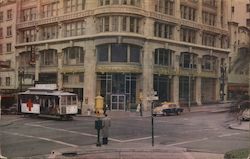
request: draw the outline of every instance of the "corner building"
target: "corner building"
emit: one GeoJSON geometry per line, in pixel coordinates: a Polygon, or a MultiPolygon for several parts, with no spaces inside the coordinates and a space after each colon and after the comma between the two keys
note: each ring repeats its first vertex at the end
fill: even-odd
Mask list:
{"type": "Polygon", "coordinates": [[[171,101],[186,105],[190,99],[193,105],[218,102],[220,98],[221,77],[220,65],[226,64],[229,51],[228,47],[229,36],[227,20],[227,10],[223,9],[227,4],[227,0],[97,0],[20,0],[18,6],[20,17],[17,26],[18,43],[16,49],[17,69],[23,69],[25,74],[24,86],[28,86],[37,81],[57,83],[59,88],[77,93],[82,101],[82,109],[94,108],[95,98],[99,94],[104,97],[105,103],[110,105],[112,111],[119,110],[124,111],[136,108],[141,96],[144,110],[150,109],[150,102],[147,98],[156,90],[160,101],[171,101]]]}

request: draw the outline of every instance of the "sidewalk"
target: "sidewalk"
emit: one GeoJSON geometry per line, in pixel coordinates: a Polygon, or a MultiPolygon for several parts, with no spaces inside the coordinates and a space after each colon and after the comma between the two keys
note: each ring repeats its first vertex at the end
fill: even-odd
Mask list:
{"type": "Polygon", "coordinates": [[[242,122],[234,123],[229,125],[229,128],[239,130],[250,131],[250,121],[240,121],[242,122]]]}
{"type": "Polygon", "coordinates": [[[111,143],[108,145],[103,145],[100,147],[96,147],[95,145],[89,146],[84,146],[76,148],[68,148],[56,150],[53,150],[48,158],[51,159],[72,159],[77,158],[92,159],[96,158],[101,159],[150,159],[154,158],[161,159],[213,159],[223,159],[223,154],[202,153],[200,152],[188,152],[187,149],[177,147],[161,145],[155,145],[153,148],[150,143],[118,143],[120,144],[115,143],[111,143]]]}

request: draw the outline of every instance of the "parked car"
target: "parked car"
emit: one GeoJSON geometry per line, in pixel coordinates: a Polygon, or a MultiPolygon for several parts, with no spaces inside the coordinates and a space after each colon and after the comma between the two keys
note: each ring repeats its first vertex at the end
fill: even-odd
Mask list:
{"type": "Polygon", "coordinates": [[[250,109],[245,109],[247,110],[244,110],[240,118],[242,119],[240,120],[247,120],[245,121],[250,120],[250,109]]]}
{"type": "Polygon", "coordinates": [[[159,115],[165,115],[174,114],[178,115],[183,112],[183,108],[179,108],[181,107],[175,103],[169,102],[163,102],[161,103],[153,109],[153,114],[154,116],[159,115]]]}

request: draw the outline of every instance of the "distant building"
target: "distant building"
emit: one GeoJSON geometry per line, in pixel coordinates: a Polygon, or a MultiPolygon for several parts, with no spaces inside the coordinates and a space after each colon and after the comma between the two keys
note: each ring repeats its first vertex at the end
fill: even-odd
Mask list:
{"type": "Polygon", "coordinates": [[[239,99],[240,96],[245,95],[250,93],[249,89],[250,76],[249,78],[250,56],[250,0],[229,0],[229,20],[230,22],[229,29],[231,37],[230,44],[231,52],[229,55],[229,64],[228,87],[228,95],[229,99],[239,99]]]}
{"type": "Polygon", "coordinates": [[[185,105],[190,102],[194,105],[217,102],[224,98],[227,91],[226,71],[223,79],[220,67],[228,64],[229,45],[228,14],[224,7],[228,5],[226,0],[103,0],[18,0],[17,4],[19,13],[17,20],[17,42],[16,49],[17,69],[19,73],[23,73],[23,88],[32,85],[35,81],[49,83],[56,83],[60,89],[71,91],[78,94],[83,103],[83,109],[93,108],[95,96],[100,95],[104,97],[106,104],[110,105],[112,110],[129,110],[135,107],[139,101],[141,93],[144,109],[149,109],[150,103],[147,98],[156,91],[160,101],[171,101],[185,105]]]}
{"type": "Polygon", "coordinates": [[[15,52],[16,36],[16,4],[15,0],[2,0],[0,3],[0,93],[3,94],[10,94],[14,92],[16,92],[17,85],[16,84],[17,78],[15,70],[16,70],[16,62],[15,58],[16,58],[15,52]]]}

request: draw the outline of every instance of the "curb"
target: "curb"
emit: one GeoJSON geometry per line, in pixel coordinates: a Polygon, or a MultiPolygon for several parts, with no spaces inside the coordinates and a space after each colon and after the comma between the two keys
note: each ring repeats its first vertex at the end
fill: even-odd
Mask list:
{"type": "Polygon", "coordinates": [[[238,130],[246,131],[250,131],[250,130],[249,126],[248,128],[240,128],[238,124],[230,124],[228,127],[228,128],[238,130]]]}

